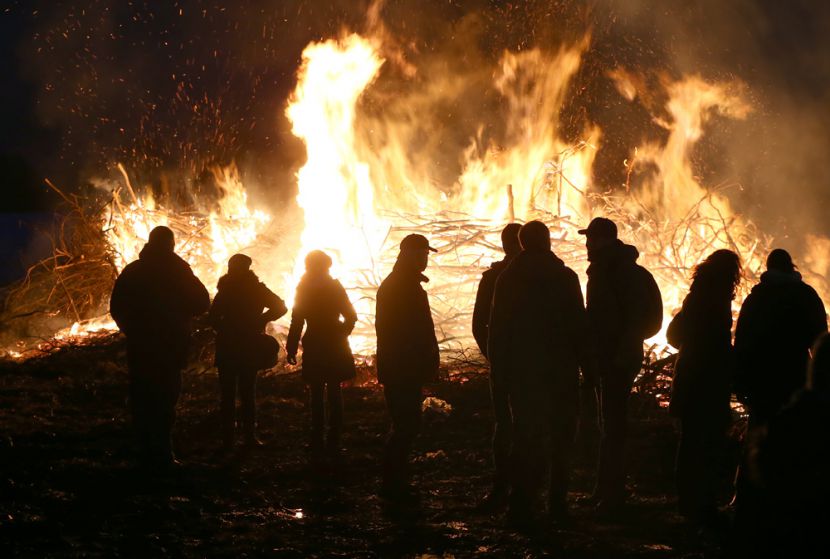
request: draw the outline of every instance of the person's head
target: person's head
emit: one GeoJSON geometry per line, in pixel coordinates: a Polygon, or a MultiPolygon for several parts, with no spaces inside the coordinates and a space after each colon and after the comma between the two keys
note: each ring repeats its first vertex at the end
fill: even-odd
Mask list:
{"type": "Polygon", "coordinates": [[[807,377],[807,389],[825,392],[830,391],[830,334],[825,332],[819,336],[812,348],[811,353],[812,357],[808,368],[807,377]]]}
{"type": "Polygon", "coordinates": [[[403,238],[400,244],[400,249],[398,261],[403,263],[415,271],[422,272],[427,268],[429,252],[437,252],[437,249],[430,246],[426,237],[419,234],[410,234],[403,238]]]}
{"type": "Polygon", "coordinates": [[[550,230],[543,222],[534,220],[523,225],[519,231],[518,236],[522,249],[526,251],[547,251],[551,250],[550,230]]]}
{"type": "Polygon", "coordinates": [[[523,226],[517,223],[508,223],[503,229],[501,233],[501,240],[503,249],[506,255],[512,256],[521,251],[521,245],[519,239],[519,232],[523,226]]]}
{"type": "Polygon", "coordinates": [[[741,268],[740,259],[737,254],[730,250],[720,249],[709,255],[704,261],[697,265],[693,272],[692,290],[703,288],[726,292],[733,298],[741,278],[741,268]]]}
{"type": "Polygon", "coordinates": [[[578,233],[586,236],[586,246],[589,251],[597,250],[614,243],[617,239],[618,232],[616,224],[612,220],[602,217],[597,217],[592,219],[587,228],[579,230],[578,233]]]}
{"type": "Polygon", "coordinates": [[[795,266],[789,253],[783,249],[773,249],[767,257],[766,265],[768,270],[787,273],[791,273],[795,271],[795,266]]]}
{"type": "Polygon", "coordinates": [[[313,250],[305,257],[305,266],[307,273],[314,275],[326,275],[328,274],[333,262],[330,256],[321,250],[313,250]]]}
{"type": "Polygon", "coordinates": [[[173,231],[169,228],[165,226],[158,226],[150,231],[147,244],[157,250],[165,252],[173,252],[175,247],[175,239],[173,231]]]}
{"type": "Polygon", "coordinates": [[[241,274],[249,271],[252,264],[252,260],[249,256],[242,254],[233,254],[228,261],[228,274],[233,275],[241,274]]]}

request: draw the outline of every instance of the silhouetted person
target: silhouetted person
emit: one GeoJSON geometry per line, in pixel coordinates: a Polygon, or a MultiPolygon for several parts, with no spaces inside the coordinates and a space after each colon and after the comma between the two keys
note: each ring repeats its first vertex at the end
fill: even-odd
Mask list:
{"type": "Polygon", "coordinates": [[[545,471],[550,473],[548,500],[550,516],[561,520],[567,513],[568,460],[574,437],[578,412],[579,368],[586,336],[587,322],[578,276],[551,251],[550,232],[544,222],[530,221],[519,232],[522,250],[510,263],[498,279],[493,300],[488,347],[494,384],[507,389],[512,420],[514,441],[511,456],[511,490],[509,502],[509,519],[521,525],[532,521],[536,518],[545,471]]]}
{"type": "Polygon", "coordinates": [[[749,452],[751,476],[764,498],[756,504],[754,523],[742,544],[743,557],[827,557],[829,547],[827,529],[830,523],[830,428],[830,335],[825,333],[820,336],[812,350],[813,357],[808,369],[806,384],[781,411],[770,419],[768,425],[759,429],[749,452]]]}
{"type": "Polygon", "coordinates": [[[252,259],[244,254],[235,254],[228,260],[228,273],[219,279],[216,296],[209,312],[209,321],[217,333],[216,342],[216,365],[219,371],[221,431],[223,445],[226,450],[232,449],[236,438],[236,401],[238,393],[240,403],[239,416],[244,445],[253,447],[262,445],[256,437],[256,379],[258,370],[275,361],[276,355],[262,355],[279,349],[275,341],[264,347],[266,325],[287,313],[286,304],[262,282],[250,268],[252,259]]]}
{"type": "Polygon", "coordinates": [[[597,504],[597,512],[604,516],[614,516],[619,514],[626,497],[624,461],[624,448],[627,431],[627,406],[634,379],[641,369],[643,357],[643,340],[649,336],[655,320],[659,323],[662,318],[662,305],[656,285],[650,274],[636,263],[639,253],[635,247],[622,243],[617,237],[617,228],[613,221],[600,217],[592,220],[587,228],[578,232],[585,235],[589,261],[586,299],[591,355],[586,365],[587,379],[598,384],[600,414],[602,434],[596,488],[593,497],[597,504]]]}
{"type": "Polygon", "coordinates": [[[154,467],[176,464],[171,441],[171,433],[175,418],[175,409],[181,389],[181,371],[187,363],[192,318],[207,311],[210,302],[208,292],[184,260],[174,253],[175,240],[173,232],[168,227],[160,226],[153,229],[137,260],[127,265],[115,281],[110,304],[110,313],[127,339],[127,355],[130,385],[129,394],[130,409],[143,463],[154,467]]]}
{"type": "Polygon", "coordinates": [[[423,384],[436,378],[439,364],[438,346],[427,294],[420,284],[429,280],[422,272],[427,268],[429,251],[435,252],[423,235],[409,234],[402,240],[398,257],[392,272],[385,278],[378,290],[376,308],[377,358],[378,381],[384,386],[384,393],[391,420],[391,431],[385,450],[382,494],[393,499],[405,499],[410,497],[408,482],[408,456],[412,444],[420,429],[423,402],[422,391],[423,384]]]}
{"type": "Polygon", "coordinates": [[[810,348],[820,333],[827,331],[827,319],[824,304],[814,289],[803,282],[788,253],[780,248],[768,254],[767,271],[762,274],[761,280],[743,302],[735,333],[735,348],[737,363],[736,391],[750,412],[750,425],[756,426],[766,422],[789,401],[795,391],[804,386],[810,348]]]}
{"type": "Polygon", "coordinates": [[[306,272],[298,284],[287,343],[288,362],[296,365],[296,357],[301,334],[306,324],[306,331],[302,338],[303,355],[302,360],[302,377],[309,386],[311,395],[312,435],[311,446],[313,460],[320,461],[325,448],[332,457],[336,457],[340,449],[340,440],[343,422],[343,408],[341,392],[341,382],[354,378],[356,370],[348,339],[358,318],[343,286],[328,274],[333,261],[326,253],[316,250],[310,252],[305,259],[306,272]],[[326,402],[328,410],[328,437],[324,440],[324,430],[326,421],[326,402]]]}
{"type": "Polygon", "coordinates": [[[731,421],[730,399],[734,371],[731,337],[732,318],[731,307],[741,275],[740,259],[734,252],[723,249],[714,252],[695,268],[689,294],[685,298],[681,309],[671,322],[667,332],[669,342],[679,350],[673,380],[670,413],[681,420],[681,436],[677,457],[678,506],[681,513],[694,524],[709,525],[717,520],[717,483],[726,441],[726,433],[731,421]]]}
{"type": "MultiPolygon", "coordinates": [[[[494,414],[493,453],[495,472],[493,488],[481,503],[484,508],[499,508],[506,503],[509,490],[509,469],[512,423],[506,387],[500,385],[495,382],[495,378],[491,373],[490,380],[491,400],[494,414]]],[[[516,223],[510,223],[502,229],[501,238],[505,259],[492,263],[490,268],[483,273],[477,291],[472,324],[473,335],[482,353],[486,358],[492,300],[497,280],[513,259],[521,250],[518,235],[521,225],[516,223]]]]}

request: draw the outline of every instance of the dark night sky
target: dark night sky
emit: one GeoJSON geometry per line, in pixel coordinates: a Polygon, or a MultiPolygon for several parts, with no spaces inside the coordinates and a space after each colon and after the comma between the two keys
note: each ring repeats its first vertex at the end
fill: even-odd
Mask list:
{"type": "MultiPolygon", "coordinates": [[[[83,183],[94,171],[119,160],[150,174],[172,167],[198,169],[211,161],[235,159],[268,180],[286,182],[302,159],[302,147],[292,138],[281,111],[292,88],[301,50],[310,41],[335,36],[340,29],[364,30],[367,1],[316,2],[299,0],[235,2],[210,1],[152,2],[8,0],[0,15],[0,64],[4,77],[0,97],[0,156],[3,186],[2,211],[36,210],[51,202],[41,181],[46,176],[69,188],[83,183]]],[[[715,130],[699,149],[711,163],[702,171],[707,179],[737,178],[748,187],[742,201],[759,212],[773,204],[784,215],[766,216],[771,223],[804,213],[804,197],[822,209],[830,202],[830,175],[826,155],[830,146],[830,7],[823,1],[618,0],[522,2],[421,0],[389,0],[382,11],[386,26],[405,45],[422,40],[421,51],[441,52],[464,38],[452,31],[474,13],[480,22],[478,43],[468,46],[494,58],[504,50],[551,44],[592,27],[592,47],[586,56],[568,112],[599,123],[605,133],[596,168],[607,184],[619,184],[620,161],[642,138],[655,131],[643,109],[621,114],[604,72],[617,64],[678,76],[694,72],[713,79],[738,78],[746,82],[757,110],[750,122],[715,130]]],[[[819,214],[813,221],[828,228],[819,214]]]]}

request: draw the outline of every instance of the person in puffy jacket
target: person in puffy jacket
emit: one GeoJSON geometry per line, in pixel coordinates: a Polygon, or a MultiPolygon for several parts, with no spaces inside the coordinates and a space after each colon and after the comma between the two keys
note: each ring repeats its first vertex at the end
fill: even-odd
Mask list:
{"type": "Polygon", "coordinates": [[[705,525],[718,522],[717,507],[717,481],[726,442],[726,433],[731,421],[730,399],[734,368],[731,335],[732,320],[731,307],[741,276],[740,258],[733,251],[722,249],[714,252],[695,268],[689,294],[685,298],[681,309],[670,323],[667,333],[669,343],[679,350],[672,386],[670,413],[681,420],[681,436],[677,457],[677,473],[678,505],[681,513],[692,523],[705,525]]]}
{"type": "Polygon", "coordinates": [[[737,363],[736,391],[750,411],[750,422],[753,427],[764,424],[786,404],[795,392],[804,385],[810,348],[820,334],[827,331],[827,316],[823,302],[814,289],[803,282],[788,253],[780,248],[768,254],[767,268],[742,305],[735,332],[735,348],[737,363]]]}
{"type": "MultiPolygon", "coordinates": [[[[509,490],[509,459],[511,444],[512,419],[506,390],[494,382],[494,377],[491,373],[490,378],[491,401],[494,415],[494,428],[492,442],[494,467],[495,471],[492,490],[481,502],[482,509],[492,508],[499,509],[506,503],[509,490]]],[[[505,254],[504,259],[495,262],[483,273],[477,290],[472,323],[473,334],[482,354],[486,357],[493,296],[498,278],[514,258],[521,250],[518,234],[522,226],[517,223],[510,223],[503,228],[501,235],[502,244],[505,254]]]]}
{"type": "Polygon", "coordinates": [[[516,523],[532,522],[536,519],[543,475],[549,471],[548,511],[553,519],[562,520],[567,514],[568,459],[575,434],[578,411],[580,365],[585,353],[587,322],[578,275],[552,252],[549,228],[541,222],[531,220],[518,231],[522,249],[498,278],[493,301],[488,347],[493,383],[507,391],[514,435],[511,457],[511,492],[509,500],[509,518],[516,523]]]}
{"type": "Polygon", "coordinates": [[[325,449],[333,458],[339,453],[343,418],[341,383],[355,377],[355,364],[348,340],[357,320],[357,316],[345,290],[339,281],[329,275],[332,259],[323,251],[310,251],[305,260],[306,271],[297,287],[287,343],[288,362],[295,365],[298,348],[302,343],[302,375],[310,390],[312,425],[311,449],[314,460],[319,462],[325,449]],[[328,410],[329,436],[324,439],[326,406],[328,410]],[[301,340],[304,325],[307,329],[301,340]]]}
{"type": "Polygon", "coordinates": [[[217,333],[215,363],[219,371],[221,431],[223,446],[226,450],[231,450],[235,442],[236,410],[236,399],[239,394],[240,405],[239,416],[245,445],[250,447],[261,446],[260,442],[256,436],[256,410],[255,405],[257,372],[272,364],[275,358],[274,349],[279,350],[276,341],[264,334],[266,325],[287,313],[285,303],[262,282],[250,268],[253,260],[245,254],[235,254],[228,260],[228,273],[219,279],[216,296],[209,312],[209,321],[217,333]]]}
{"type": "Polygon", "coordinates": [[[427,268],[429,251],[435,252],[424,235],[410,234],[401,241],[399,255],[391,273],[385,278],[378,289],[376,305],[377,367],[378,381],[382,384],[391,422],[391,431],[385,448],[382,494],[391,499],[410,499],[412,495],[408,477],[408,457],[412,444],[420,429],[423,397],[422,393],[423,385],[437,377],[439,362],[439,350],[427,294],[420,283],[430,281],[422,272],[427,268]]]}
{"type": "Polygon", "coordinates": [[[174,252],[175,242],[173,231],[163,225],[153,229],[137,260],[127,265],[116,279],[110,302],[110,313],[127,340],[127,357],[129,373],[129,400],[132,419],[138,442],[141,460],[145,465],[165,467],[176,464],[171,438],[176,406],[181,390],[181,372],[187,362],[193,318],[207,311],[210,301],[206,288],[193,273],[189,265],[174,252]]]}

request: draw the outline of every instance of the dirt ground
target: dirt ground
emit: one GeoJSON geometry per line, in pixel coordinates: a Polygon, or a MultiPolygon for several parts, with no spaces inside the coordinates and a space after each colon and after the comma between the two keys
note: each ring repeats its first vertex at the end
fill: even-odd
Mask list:
{"type": "Polygon", "coordinates": [[[464,381],[446,380],[428,388],[431,394],[452,406],[450,414],[429,412],[415,454],[415,475],[423,496],[419,509],[391,510],[378,497],[380,456],[387,426],[381,390],[371,383],[344,389],[347,428],[343,439],[347,461],[340,472],[318,475],[308,467],[306,392],[298,374],[281,371],[262,376],[258,386],[259,426],[266,448],[227,459],[218,454],[218,390],[216,372],[186,373],[175,436],[182,470],[149,481],[133,467],[125,405],[126,374],[121,343],[98,347],[76,348],[38,361],[0,364],[0,546],[5,557],[464,557],[472,555],[514,557],[717,557],[719,541],[688,530],[675,512],[672,493],[675,428],[664,410],[649,396],[634,396],[628,462],[631,500],[623,522],[597,523],[589,506],[578,502],[591,491],[594,461],[588,443],[577,453],[572,487],[573,521],[565,527],[554,526],[530,537],[505,528],[504,517],[478,514],[473,507],[486,491],[491,477],[489,441],[492,422],[486,376],[471,374],[464,381]]]}

